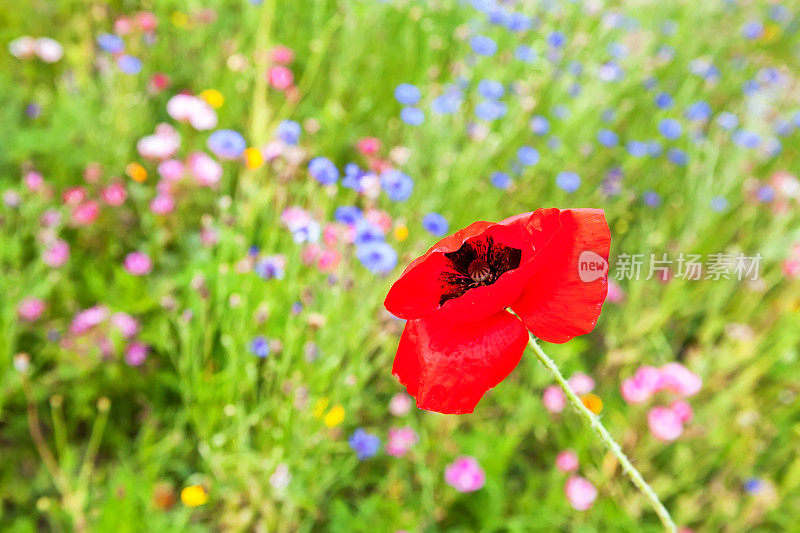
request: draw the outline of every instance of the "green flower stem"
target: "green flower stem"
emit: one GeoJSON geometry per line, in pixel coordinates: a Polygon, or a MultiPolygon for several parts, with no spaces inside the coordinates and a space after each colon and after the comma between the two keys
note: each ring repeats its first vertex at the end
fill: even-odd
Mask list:
{"type": "Polygon", "coordinates": [[[533,335],[529,335],[529,345],[532,349],[541,363],[551,374],[563,391],[571,405],[591,428],[604,444],[609,451],[615,456],[632,482],[649,501],[651,505],[661,520],[666,530],[672,533],[678,531],[669,513],[656,494],[644,479],[637,469],[633,466],[620,447],[602,424],[599,418],[587,408],[573,390],[561,373],[557,365],[541,348],[533,335]]]}

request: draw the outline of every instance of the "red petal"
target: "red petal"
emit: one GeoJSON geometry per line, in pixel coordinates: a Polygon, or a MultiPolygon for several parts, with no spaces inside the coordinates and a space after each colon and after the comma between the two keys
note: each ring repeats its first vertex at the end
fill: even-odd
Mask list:
{"type": "Polygon", "coordinates": [[[518,318],[504,310],[477,322],[450,322],[442,320],[421,319],[408,321],[401,338],[392,372],[416,399],[418,408],[449,414],[471,413],[487,390],[499,384],[518,364],[528,340],[527,331],[518,318]]]}
{"type": "Polygon", "coordinates": [[[457,321],[475,321],[495,313],[511,305],[519,296],[530,273],[534,253],[530,237],[521,227],[484,222],[476,222],[466,228],[440,241],[425,254],[411,263],[391,288],[384,302],[385,307],[396,316],[407,319],[418,319],[436,314],[457,321]],[[458,250],[465,241],[475,238],[483,238],[490,236],[497,242],[522,251],[520,266],[505,273],[493,284],[471,289],[462,296],[448,300],[440,307],[439,302],[444,290],[440,277],[441,273],[448,269],[449,261],[444,254],[458,250]]]}
{"type": "Polygon", "coordinates": [[[527,219],[515,218],[502,222],[529,228],[536,241],[547,243],[537,251],[535,271],[518,301],[511,306],[532,333],[547,342],[562,343],[575,337],[589,332],[594,328],[607,293],[607,268],[610,245],[610,233],[603,210],[589,209],[569,210],[537,210],[527,219]],[[584,252],[605,264],[605,272],[596,279],[584,282],[579,275],[579,259],[584,252]]]}

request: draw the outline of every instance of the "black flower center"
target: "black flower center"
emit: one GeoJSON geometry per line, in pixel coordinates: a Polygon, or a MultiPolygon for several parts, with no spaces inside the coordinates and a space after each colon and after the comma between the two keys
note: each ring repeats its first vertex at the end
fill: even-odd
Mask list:
{"type": "Polygon", "coordinates": [[[440,307],[447,301],[461,296],[470,289],[495,283],[502,274],[519,266],[522,254],[521,250],[496,243],[491,236],[464,242],[458,250],[444,254],[448,261],[448,268],[441,273],[440,278],[443,290],[439,302],[440,307]]]}

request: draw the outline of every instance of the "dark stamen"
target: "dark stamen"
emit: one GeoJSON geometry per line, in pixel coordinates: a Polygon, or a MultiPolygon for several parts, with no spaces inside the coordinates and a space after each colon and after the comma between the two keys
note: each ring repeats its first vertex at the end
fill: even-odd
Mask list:
{"type": "Polygon", "coordinates": [[[480,240],[466,241],[458,250],[444,254],[449,261],[449,268],[441,273],[440,278],[444,290],[440,298],[439,306],[449,300],[461,296],[469,290],[481,286],[493,284],[502,274],[519,266],[521,259],[521,250],[495,243],[490,236],[480,240]]]}

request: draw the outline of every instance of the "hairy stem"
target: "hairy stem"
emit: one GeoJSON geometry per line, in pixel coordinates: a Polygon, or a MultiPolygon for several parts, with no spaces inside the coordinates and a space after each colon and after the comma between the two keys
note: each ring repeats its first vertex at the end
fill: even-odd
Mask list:
{"type": "Polygon", "coordinates": [[[591,428],[604,444],[609,451],[615,456],[632,482],[647,499],[661,520],[666,530],[672,533],[676,532],[676,527],[669,513],[656,494],[639,472],[631,463],[620,447],[600,421],[600,419],[586,407],[563,376],[555,362],[541,349],[534,336],[530,334],[529,345],[532,349],[541,363],[551,374],[563,391],[570,404],[591,428]]]}

